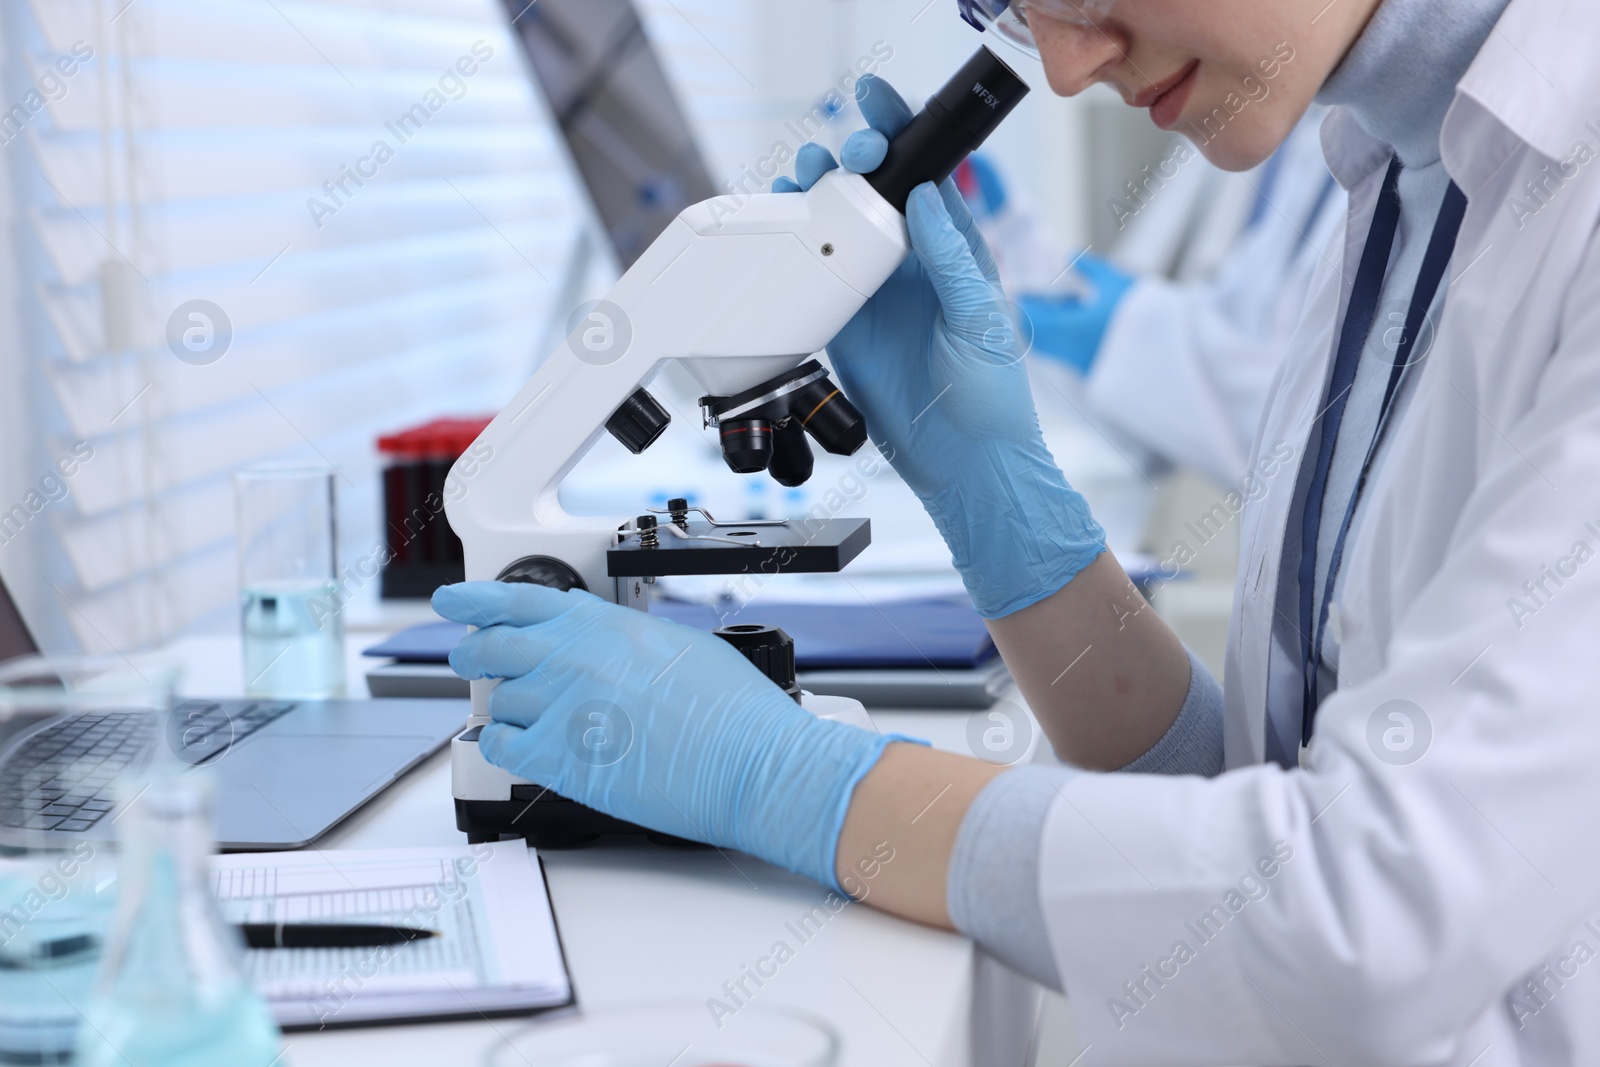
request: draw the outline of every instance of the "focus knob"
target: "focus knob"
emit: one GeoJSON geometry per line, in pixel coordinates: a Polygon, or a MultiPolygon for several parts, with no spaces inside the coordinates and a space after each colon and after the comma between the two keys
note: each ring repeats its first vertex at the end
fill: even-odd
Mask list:
{"type": "Polygon", "coordinates": [[[765,625],[746,624],[719,628],[714,633],[738,649],[756,668],[798,702],[802,694],[797,682],[793,639],[781,628],[765,625]]]}
{"type": "Polygon", "coordinates": [[[527,556],[507,565],[497,576],[497,581],[543,585],[562,591],[578,590],[587,591],[587,586],[577,571],[561,560],[547,556],[527,556]]]}
{"type": "Polygon", "coordinates": [[[658,439],[671,421],[670,415],[649,392],[642,388],[635,391],[612,415],[606,424],[606,429],[633,454],[640,454],[658,439]]]}

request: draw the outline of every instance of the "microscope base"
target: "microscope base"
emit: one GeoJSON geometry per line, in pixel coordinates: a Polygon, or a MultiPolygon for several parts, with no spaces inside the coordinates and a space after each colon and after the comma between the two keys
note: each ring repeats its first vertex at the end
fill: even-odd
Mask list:
{"type": "Polygon", "coordinates": [[[655,843],[681,847],[706,847],[699,843],[651,830],[602,813],[538,787],[520,785],[513,787],[513,798],[505,801],[455,799],[457,828],[466,834],[469,843],[493,842],[504,836],[523,836],[535,849],[556,850],[582,846],[603,837],[624,836],[643,836],[655,843]]]}

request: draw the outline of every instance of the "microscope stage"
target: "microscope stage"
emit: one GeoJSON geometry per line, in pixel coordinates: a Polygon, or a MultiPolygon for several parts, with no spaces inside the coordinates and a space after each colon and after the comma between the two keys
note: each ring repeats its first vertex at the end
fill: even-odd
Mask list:
{"type": "Polygon", "coordinates": [[[839,571],[870,544],[870,520],[863,518],[836,519],[791,519],[781,525],[711,524],[699,519],[689,519],[686,530],[675,534],[666,521],[656,530],[657,547],[643,547],[638,532],[630,532],[622,543],[606,551],[609,577],[652,577],[754,573],[829,573],[839,571]]]}

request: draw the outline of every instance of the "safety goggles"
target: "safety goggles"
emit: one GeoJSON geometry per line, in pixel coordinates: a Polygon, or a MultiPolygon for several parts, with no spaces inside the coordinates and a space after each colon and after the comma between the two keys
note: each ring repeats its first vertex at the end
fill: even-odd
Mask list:
{"type": "Polygon", "coordinates": [[[1108,17],[1117,0],[958,0],[962,19],[981,31],[992,30],[1009,43],[1037,59],[1040,53],[1029,23],[1039,18],[1047,18],[1087,27],[1096,26],[1108,17]]]}

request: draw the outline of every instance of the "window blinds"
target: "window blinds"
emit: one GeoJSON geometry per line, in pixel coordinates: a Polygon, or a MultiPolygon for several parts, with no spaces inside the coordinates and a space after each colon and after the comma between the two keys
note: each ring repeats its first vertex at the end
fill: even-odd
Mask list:
{"type": "Polygon", "coordinates": [[[329,461],[340,471],[343,556],[363,556],[379,538],[372,441],[377,432],[441,412],[493,410],[522,380],[583,209],[494,0],[136,0],[34,0],[13,57],[35,80],[61,57],[90,55],[20,133],[31,178],[17,183],[23,218],[37,246],[32,343],[41,426],[56,453],[82,439],[93,452],[71,479],[71,506],[49,511],[62,553],[52,584],[84,646],[124,650],[158,643],[195,624],[228,617],[236,604],[231,471],[242,464],[279,457],[329,461]],[[206,322],[192,351],[191,301],[207,301],[206,322]]]}
{"type": "MultiPolygon", "coordinates": [[[[77,66],[15,130],[0,122],[29,253],[23,256],[26,357],[33,365],[32,416],[47,459],[87,447],[62,504],[47,509],[50,544],[34,543],[56,607],[86,648],[127,650],[158,644],[187,629],[228,622],[237,606],[230,471],[248,462],[291,458],[331,462],[340,472],[342,557],[366,557],[381,540],[372,439],[380,432],[438,414],[495,410],[526,377],[587,208],[494,0],[32,0],[11,12],[10,85],[41,78],[66,56],[77,66]]],[[[793,101],[777,99],[763,72],[768,17],[761,6],[729,0],[637,0],[719,182],[755,157],[793,101]]]]}

